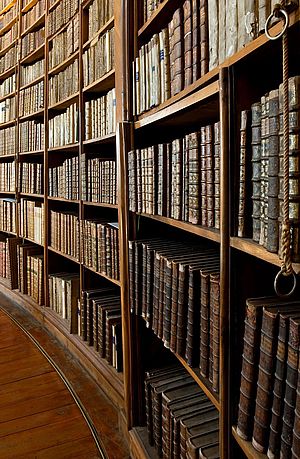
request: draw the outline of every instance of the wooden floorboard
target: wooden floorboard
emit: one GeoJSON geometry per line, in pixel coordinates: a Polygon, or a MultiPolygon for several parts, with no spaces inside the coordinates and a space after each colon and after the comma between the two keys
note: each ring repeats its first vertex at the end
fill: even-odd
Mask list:
{"type": "Polygon", "coordinates": [[[93,436],[78,406],[59,375],[50,363],[29,338],[4,312],[0,310],[0,459],[33,458],[53,458],[66,457],[79,458],[86,454],[87,458],[100,458],[93,436]]]}
{"type": "MultiPolygon", "coordinates": [[[[119,429],[120,421],[120,415],[118,411],[102,391],[97,381],[88,374],[68,349],[64,346],[48,331],[44,325],[33,318],[30,313],[13,301],[0,291],[0,382],[0,413],[0,436],[3,427],[7,422],[6,432],[10,432],[15,419],[15,426],[22,431],[0,437],[0,459],[31,459],[35,458],[44,459],[95,459],[100,457],[90,433],[82,429],[82,435],[76,435],[76,430],[72,431],[71,425],[64,425],[58,422],[61,437],[55,443],[43,445],[39,443],[44,436],[51,437],[58,430],[53,426],[47,430],[42,421],[52,414],[48,411],[56,411],[68,405],[74,400],[69,391],[63,383],[59,389],[57,385],[57,375],[52,366],[50,371],[40,374],[37,370],[35,375],[29,376],[27,370],[26,360],[35,361],[36,356],[40,351],[31,340],[29,347],[26,334],[7,317],[1,310],[5,311],[21,324],[42,347],[64,374],[73,390],[77,395],[88,413],[105,453],[107,458],[120,459],[126,459],[130,458],[127,440],[119,429]],[[20,436],[26,435],[31,431],[31,441],[25,442],[26,447],[34,445],[34,453],[27,450],[12,451],[17,444],[23,443],[20,436]],[[5,371],[5,363],[13,368],[13,362],[17,363],[15,376],[10,376],[3,374],[2,367],[5,371]],[[23,430],[25,417],[30,420],[32,428],[28,430],[23,430]],[[1,447],[5,438],[7,443],[5,448],[1,447]],[[34,415],[37,415],[38,420],[34,425],[34,415]],[[11,330],[11,324],[15,326],[12,334],[11,330]],[[24,361],[18,370],[18,364],[24,361]],[[18,379],[21,374],[24,378],[18,379]]],[[[81,418],[76,418],[78,423],[81,418]]]]}

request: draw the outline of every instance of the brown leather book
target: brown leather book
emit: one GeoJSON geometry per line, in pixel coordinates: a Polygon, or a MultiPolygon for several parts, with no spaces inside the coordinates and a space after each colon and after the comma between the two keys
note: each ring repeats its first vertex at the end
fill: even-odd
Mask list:
{"type": "Polygon", "coordinates": [[[217,392],[219,391],[219,363],[220,341],[220,273],[210,273],[210,315],[212,319],[211,331],[210,336],[211,336],[212,348],[211,350],[213,367],[212,370],[212,382],[213,390],[217,392]]]}
{"type": "Polygon", "coordinates": [[[220,455],[219,448],[219,444],[217,441],[216,443],[206,446],[200,448],[199,453],[199,459],[219,459],[220,455]]]}
{"type": "Polygon", "coordinates": [[[183,4],[183,34],[184,56],[184,87],[188,86],[192,83],[193,79],[193,47],[192,24],[192,0],[186,0],[183,4]]]}
{"type": "Polygon", "coordinates": [[[296,396],[295,417],[293,430],[292,445],[292,446],[291,450],[293,459],[298,457],[297,456],[299,455],[300,445],[300,360],[299,358],[298,367],[298,376],[297,389],[296,396]]]}
{"type": "Polygon", "coordinates": [[[200,224],[200,173],[199,150],[199,132],[195,132],[187,135],[186,140],[188,155],[188,167],[189,165],[188,174],[188,222],[195,224],[200,224]]]}
{"type": "Polygon", "coordinates": [[[173,18],[173,32],[172,43],[173,47],[171,57],[172,61],[171,64],[171,68],[173,68],[173,78],[171,74],[171,96],[175,95],[183,89],[184,78],[183,77],[184,73],[183,72],[184,67],[183,64],[184,60],[183,37],[183,28],[182,9],[178,8],[174,13],[173,18]]]}
{"type": "Polygon", "coordinates": [[[270,428],[272,396],[274,382],[275,362],[278,338],[279,313],[284,312],[293,312],[297,311],[297,302],[292,303],[287,303],[271,307],[271,306],[263,308],[263,314],[261,332],[260,355],[257,385],[256,404],[255,410],[252,443],[255,449],[261,452],[265,451],[268,445],[270,428]]]}
{"type": "Polygon", "coordinates": [[[113,365],[113,358],[114,360],[113,353],[113,326],[117,324],[121,324],[121,312],[119,309],[119,313],[115,313],[111,315],[107,315],[106,320],[106,348],[105,357],[109,365],[113,365]]]}
{"type": "Polygon", "coordinates": [[[200,11],[199,0],[192,0],[192,65],[192,81],[195,82],[200,76],[200,11]]]}
{"type": "Polygon", "coordinates": [[[253,239],[255,242],[259,242],[261,229],[260,213],[261,175],[261,114],[262,110],[261,103],[260,102],[252,104],[251,108],[252,122],[251,127],[252,125],[252,184],[253,188],[252,201],[253,208],[252,215],[253,235],[253,239]]]}
{"type": "Polygon", "coordinates": [[[208,15],[207,0],[200,0],[200,76],[205,75],[208,71],[208,62],[209,57],[208,44],[208,15]]]}
{"type": "Polygon", "coordinates": [[[249,152],[247,148],[249,141],[248,137],[250,133],[249,134],[250,118],[250,110],[243,110],[241,113],[240,141],[240,153],[239,176],[239,195],[238,218],[238,237],[246,237],[246,226],[245,228],[246,220],[246,170],[247,172],[246,164],[246,160],[249,152]]]}
{"type": "Polygon", "coordinates": [[[299,349],[300,339],[300,318],[294,318],[290,318],[289,337],[288,348],[286,381],[283,412],[283,419],[280,454],[282,457],[286,457],[291,453],[293,430],[295,417],[296,399],[296,394],[298,375],[299,349]]]}
{"type": "Polygon", "coordinates": [[[204,426],[204,431],[199,434],[189,438],[187,441],[187,456],[186,454],[187,459],[198,459],[200,452],[200,448],[206,448],[212,445],[218,445],[218,435],[219,433],[218,424],[215,420],[207,430],[206,432],[204,426]]]}

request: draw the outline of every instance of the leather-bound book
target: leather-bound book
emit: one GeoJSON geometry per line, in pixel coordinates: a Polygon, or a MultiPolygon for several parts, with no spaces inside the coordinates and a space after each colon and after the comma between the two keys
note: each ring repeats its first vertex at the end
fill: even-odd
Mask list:
{"type": "Polygon", "coordinates": [[[188,86],[192,83],[193,79],[193,49],[192,44],[193,46],[192,39],[193,39],[192,34],[192,0],[185,0],[183,4],[183,34],[184,56],[184,87],[188,86]]]}
{"type": "Polygon", "coordinates": [[[218,66],[219,60],[219,2],[216,0],[208,0],[208,26],[209,48],[209,70],[213,69],[218,66]]]}
{"type": "Polygon", "coordinates": [[[188,177],[188,222],[195,224],[200,224],[200,173],[199,150],[199,132],[195,132],[188,135],[187,138],[188,164],[189,164],[188,177]]]}
{"type": "Polygon", "coordinates": [[[195,82],[200,76],[200,11],[199,0],[192,0],[192,82],[195,82]]]}
{"type": "Polygon", "coordinates": [[[130,312],[133,313],[135,312],[135,282],[134,284],[135,276],[135,265],[134,263],[135,259],[135,255],[134,251],[135,249],[135,245],[134,241],[128,241],[128,249],[129,269],[129,294],[130,308],[130,312]]]}
{"type": "Polygon", "coordinates": [[[280,446],[280,441],[282,426],[282,421],[284,402],[284,398],[286,382],[287,356],[288,348],[289,326],[289,314],[280,314],[279,321],[278,343],[276,357],[276,366],[275,370],[273,394],[272,410],[272,414],[270,428],[269,446],[268,447],[267,455],[269,459],[274,459],[279,456],[280,446]]]}
{"type": "Polygon", "coordinates": [[[218,419],[218,412],[212,403],[208,405],[207,401],[203,401],[201,408],[193,413],[188,413],[180,419],[180,424],[179,428],[180,436],[180,457],[184,459],[186,458],[187,448],[187,441],[189,437],[188,434],[188,430],[196,426],[202,425],[209,421],[218,419]]]}
{"type": "Polygon", "coordinates": [[[120,313],[120,299],[117,297],[105,297],[98,302],[99,306],[98,307],[98,348],[100,357],[105,358],[106,356],[106,347],[107,343],[106,338],[106,324],[107,318],[114,315],[120,313]]]}
{"type": "Polygon", "coordinates": [[[208,41],[209,43],[208,30],[208,17],[207,0],[200,0],[200,76],[204,75],[208,72],[209,56],[209,52],[208,50],[209,46],[208,41]]]}
{"type": "Polygon", "coordinates": [[[292,454],[292,459],[296,459],[299,455],[300,445],[300,360],[299,358],[298,365],[298,378],[297,387],[296,398],[295,415],[293,431],[293,435],[291,452],[292,454]]]}
{"type": "Polygon", "coordinates": [[[152,405],[151,388],[151,384],[157,381],[158,382],[171,376],[172,375],[184,375],[184,368],[177,365],[172,366],[159,369],[155,369],[145,372],[145,382],[144,386],[145,390],[145,406],[148,437],[150,445],[154,445],[153,432],[153,418],[152,405]]]}
{"type": "Polygon", "coordinates": [[[214,197],[214,152],[213,125],[207,125],[205,129],[206,129],[206,151],[205,155],[206,167],[206,190],[207,212],[207,227],[214,227],[215,206],[214,197]]]}
{"type": "Polygon", "coordinates": [[[251,127],[252,125],[252,182],[253,190],[252,199],[253,209],[252,213],[253,235],[253,239],[255,242],[259,242],[261,229],[260,211],[261,187],[261,114],[262,108],[260,102],[254,103],[251,107],[252,122],[251,127]]]}
{"type": "Polygon", "coordinates": [[[173,18],[173,34],[172,41],[173,47],[171,60],[172,58],[173,62],[171,63],[173,70],[173,78],[171,75],[171,96],[175,95],[183,89],[183,85],[184,81],[183,74],[184,64],[183,66],[184,58],[183,35],[183,26],[182,9],[178,8],[174,13],[173,18]]]}
{"type": "Polygon", "coordinates": [[[201,289],[200,328],[200,362],[199,366],[201,375],[208,378],[209,372],[209,324],[209,315],[210,293],[210,278],[209,273],[201,272],[201,289]]]}
{"type": "Polygon", "coordinates": [[[256,403],[254,419],[254,423],[252,441],[254,448],[261,452],[265,451],[268,445],[270,428],[272,400],[273,387],[274,383],[275,361],[277,347],[278,337],[279,314],[282,312],[294,312],[298,303],[279,304],[276,306],[263,308],[263,314],[261,332],[260,353],[258,377],[257,384],[256,403]]]}
{"type": "Polygon", "coordinates": [[[246,237],[245,219],[246,220],[246,174],[246,157],[248,153],[247,148],[249,129],[250,114],[249,110],[243,110],[241,113],[240,141],[240,152],[239,175],[239,195],[238,218],[238,237],[246,237]]]}
{"type": "Polygon", "coordinates": [[[166,458],[170,457],[170,453],[172,448],[172,431],[170,427],[170,403],[177,401],[186,400],[187,397],[191,397],[195,395],[195,394],[200,395],[199,386],[195,382],[191,381],[190,383],[181,387],[162,392],[162,456],[166,458]]]}
{"type": "Polygon", "coordinates": [[[113,365],[113,342],[112,329],[113,325],[122,323],[121,322],[121,314],[119,309],[119,314],[116,310],[116,312],[111,314],[112,315],[107,315],[106,320],[106,344],[105,342],[106,348],[105,357],[109,365],[113,365]]]}
{"type": "Polygon", "coordinates": [[[216,443],[206,446],[200,448],[199,453],[199,459],[219,459],[220,457],[219,443],[217,441],[216,443]]]}
{"type": "Polygon", "coordinates": [[[157,214],[163,216],[167,216],[167,195],[168,191],[167,178],[167,159],[168,161],[167,152],[167,144],[158,144],[158,182],[157,187],[158,185],[157,192],[157,214]]]}
{"type": "Polygon", "coordinates": [[[216,229],[220,229],[220,153],[221,149],[220,140],[220,122],[214,123],[214,196],[215,200],[214,205],[215,212],[214,219],[214,225],[216,229]]]}
{"type": "Polygon", "coordinates": [[[259,244],[265,247],[267,246],[268,212],[268,180],[269,158],[269,93],[261,97],[261,164],[261,173],[260,178],[261,182],[260,203],[260,217],[261,223],[259,244]]]}
{"type": "Polygon", "coordinates": [[[201,226],[207,226],[207,182],[206,173],[207,169],[206,152],[206,131],[205,127],[201,127],[200,130],[200,168],[201,198],[201,226]]]}
{"type": "Polygon", "coordinates": [[[136,165],[137,167],[136,158],[136,154],[135,150],[133,150],[128,153],[128,180],[129,202],[129,210],[133,212],[137,212],[137,195],[136,170],[136,165]]]}
{"type": "Polygon", "coordinates": [[[212,380],[213,390],[217,392],[219,391],[219,363],[220,341],[220,273],[214,273],[216,274],[210,273],[210,300],[211,304],[210,308],[212,312],[212,331],[211,335],[212,347],[212,357],[213,365],[212,380]]]}
{"type": "Polygon", "coordinates": [[[290,317],[289,338],[288,347],[287,368],[283,415],[283,421],[281,439],[281,444],[280,453],[281,457],[289,457],[292,445],[293,431],[295,415],[296,401],[296,395],[298,376],[299,350],[300,338],[300,318],[296,318],[290,317]]]}
{"type": "Polygon", "coordinates": [[[186,458],[189,459],[198,459],[199,455],[199,451],[201,447],[206,447],[217,444],[218,440],[219,430],[218,424],[218,420],[214,420],[207,423],[207,427],[204,425],[199,428],[200,433],[188,438],[186,444],[186,451],[187,449],[186,458]]]}
{"type": "MultiPolygon", "coordinates": [[[[92,320],[89,316],[92,312],[89,306],[91,300],[97,297],[106,295],[114,291],[112,288],[102,288],[100,289],[95,289],[83,290],[81,294],[81,330],[82,334],[81,336],[84,341],[87,341],[88,325],[92,320]]],[[[90,330],[89,333],[90,336],[90,330]]]]}

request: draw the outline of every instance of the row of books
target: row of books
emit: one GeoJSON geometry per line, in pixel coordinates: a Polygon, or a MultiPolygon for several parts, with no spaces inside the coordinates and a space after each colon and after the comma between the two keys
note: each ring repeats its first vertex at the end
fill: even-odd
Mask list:
{"type": "Polygon", "coordinates": [[[49,275],[49,307],[59,315],[63,320],[70,333],[77,333],[78,329],[78,301],[80,298],[80,276],[76,273],[59,272],[49,275]]]}
{"type": "Polygon", "coordinates": [[[177,139],[171,142],[129,152],[128,159],[129,194],[129,209],[134,212],[141,212],[153,215],[160,215],[209,227],[220,228],[220,122],[200,128],[200,132],[195,132],[187,135],[182,139],[177,139]]]}
{"type": "Polygon", "coordinates": [[[39,194],[43,194],[43,164],[36,163],[21,162],[19,165],[18,184],[18,188],[21,193],[39,194]]]}
{"type": "Polygon", "coordinates": [[[98,40],[94,43],[84,52],[83,57],[83,82],[85,87],[104,76],[107,73],[113,69],[115,64],[115,56],[114,33],[114,28],[101,35],[98,40]]]}
{"type": "Polygon", "coordinates": [[[64,70],[55,75],[49,79],[49,104],[50,106],[63,100],[78,92],[79,88],[79,62],[77,58],[73,63],[72,63],[64,70]]]}
{"type": "Polygon", "coordinates": [[[44,242],[44,202],[37,202],[21,198],[19,205],[20,210],[19,214],[20,218],[20,236],[31,240],[43,246],[44,242]]]}
{"type": "Polygon", "coordinates": [[[158,455],[164,459],[179,457],[189,459],[200,458],[219,459],[219,415],[218,411],[191,376],[181,366],[171,366],[158,369],[151,369],[145,373],[145,404],[148,436],[150,444],[156,448],[158,455]]]}
{"type": "Polygon", "coordinates": [[[141,7],[141,20],[142,24],[143,24],[149,20],[152,15],[163,1],[164,0],[143,0],[141,7]]]}
{"type": "Polygon", "coordinates": [[[3,50],[7,47],[17,38],[18,34],[18,23],[14,23],[10,29],[4,34],[1,36],[0,37],[0,49],[3,50]]]}
{"type": "Polygon", "coordinates": [[[0,102],[0,124],[14,120],[16,116],[16,101],[15,97],[10,97],[0,102]]]}
{"type": "Polygon", "coordinates": [[[8,50],[1,58],[0,56],[0,74],[4,73],[5,72],[9,69],[16,65],[17,59],[17,48],[18,47],[14,46],[8,50]]]}
{"type": "Polygon", "coordinates": [[[1,11],[8,6],[9,6],[9,5],[11,2],[11,0],[2,0],[1,3],[1,11]]]}
{"type": "Polygon", "coordinates": [[[51,43],[51,48],[49,51],[49,68],[50,70],[61,63],[78,50],[79,46],[79,18],[78,13],[70,22],[65,31],[64,29],[61,33],[54,37],[51,43]]]}
{"type": "Polygon", "coordinates": [[[42,249],[39,247],[26,241],[22,243],[22,239],[17,238],[16,253],[17,260],[15,266],[16,279],[14,276],[14,286],[11,288],[18,288],[21,293],[31,296],[35,302],[40,305],[44,305],[44,289],[43,272],[44,274],[43,265],[43,256],[42,249]]]}
{"type": "Polygon", "coordinates": [[[89,346],[93,346],[96,352],[118,371],[122,371],[122,340],[121,317],[121,302],[119,294],[114,290],[109,288],[82,290],[80,306],[80,324],[79,333],[82,338],[89,346]]]}
{"type": "Polygon", "coordinates": [[[21,87],[31,83],[32,82],[36,79],[40,77],[44,74],[45,63],[45,59],[41,59],[28,66],[21,66],[20,69],[20,85],[21,87]]]}
{"type": "Polygon", "coordinates": [[[11,93],[16,91],[16,74],[13,74],[2,82],[0,85],[0,98],[2,98],[11,93]]]}
{"type": "Polygon", "coordinates": [[[5,234],[0,234],[0,277],[1,277],[7,280],[9,284],[9,288],[13,289],[18,287],[17,247],[20,242],[19,238],[12,236],[8,236],[5,234]]]}
{"type": "Polygon", "coordinates": [[[96,99],[89,100],[85,102],[85,140],[95,139],[111,134],[115,133],[116,129],[116,103],[115,88],[111,89],[108,93],[96,99]]]}
{"type": "Polygon", "coordinates": [[[150,41],[140,47],[139,54],[135,59],[133,72],[135,88],[134,100],[135,114],[139,114],[161,103],[182,90],[208,71],[208,48],[207,25],[207,7],[204,2],[194,2],[186,0],[180,8],[176,9],[171,20],[161,32],[154,34],[150,41]]]}
{"type": "Polygon", "coordinates": [[[11,155],[16,153],[16,128],[17,127],[13,126],[0,130],[0,156],[11,155]]]}
{"type": "Polygon", "coordinates": [[[21,45],[21,54],[22,58],[24,58],[45,43],[45,28],[43,27],[33,32],[29,33],[22,38],[21,45]]]}
{"type": "Polygon", "coordinates": [[[94,36],[105,24],[107,22],[113,17],[114,13],[114,0],[95,0],[88,6],[88,40],[91,40],[94,36]]]}
{"type": "Polygon", "coordinates": [[[202,375],[210,380],[214,391],[218,391],[219,385],[219,318],[220,306],[219,297],[220,293],[219,258],[219,252],[200,246],[195,246],[175,240],[153,239],[154,240],[129,241],[129,282],[130,304],[131,311],[145,319],[146,324],[163,342],[167,348],[185,358],[189,366],[199,367],[202,375]]]}
{"type": "Polygon", "coordinates": [[[44,149],[44,140],[45,134],[44,123],[37,120],[29,120],[19,124],[19,150],[22,154],[22,152],[38,151],[44,149]]]}
{"type": "Polygon", "coordinates": [[[54,197],[60,197],[66,199],[75,200],[79,200],[79,177],[78,156],[66,159],[61,165],[54,167],[49,167],[49,196],[54,197]]]}
{"type": "Polygon", "coordinates": [[[52,210],[50,212],[50,223],[51,227],[50,238],[50,246],[54,249],[73,258],[79,262],[79,218],[77,214],[59,212],[52,210]]]}
{"type": "Polygon", "coordinates": [[[81,221],[82,253],[82,259],[84,264],[98,272],[107,276],[112,279],[119,280],[120,278],[119,251],[119,228],[117,223],[112,223],[101,221],[85,220],[81,221]]]}
{"type": "Polygon", "coordinates": [[[19,116],[23,116],[32,114],[44,108],[44,80],[34,85],[26,88],[20,91],[19,96],[19,116]]]}
{"type": "Polygon", "coordinates": [[[49,148],[59,147],[78,142],[78,111],[77,104],[71,104],[66,110],[66,111],[54,117],[49,120],[49,148]]]}
{"type": "MultiPolygon", "coordinates": [[[[283,212],[283,106],[282,85],[278,88],[261,97],[261,101],[253,104],[250,111],[242,111],[241,116],[240,172],[239,191],[238,235],[244,237],[250,232],[244,224],[248,210],[246,202],[252,202],[252,234],[253,240],[266,248],[270,252],[281,253],[280,237],[283,212]],[[247,173],[252,166],[251,180],[252,187],[248,186],[247,173]]],[[[299,150],[300,106],[299,102],[300,76],[289,78],[289,215],[291,226],[291,250],[294,261],[300,261],[299,245],[300,237],[299,220],[300,216],[299,163],[299,150]]]]}
{"type": "Polygon", "coordinates": [[[3,163],[1,161],[0,166],[0,192],[15,192],[15,188],[16,184],[15,182],[16,178],[15,167],[15,161],[11,162],[3,163]]]}
{"type": "Polygon", "coordinates": [[[16,233],[16,203],[15,199],[7,198],[0,198],[0,231],[8,232],[12,233],[16,233]]]}
{"type": "Polygon", "coordinates": [[[18,13],[18,5],[16,2],[10,9],[3,14],[1,18],[0,29],[1,29],[8,25],[11,21],[17,17],[18,13]]]}
{"type": "Polygon", "coordinates": [[[22,16],[22,33],[24,32],[33,24],[44,14],[45,14],[46,6],[46,1],[44,0],[39,0],[37,3],[22,16]]]}
{"type": "Polygon", "coordinates": [[[267,453],[269,458],[298,456],[300,446],[300,390],[299,364],[300,322],[300,301],[288,301],[280,298],[263,297],[247,299],[246,304],[244,339],[237,432],[243,439],[252,440],[253,447],[260,452],[267,453]]]}
{"type": "Polygon", "coordinates": [[[55,33],[62,27],[70,21],[70,20],[75,14],[78,10],[78,0],[61,0],[54,9],[50,11],[48,18],[48,25],[49,37],[55,33]]]}
{"type": "Polygon", "coordinates": [[[82,199],[85,201],[110,204],[117,204],[116,175],[116,162],[113,160],[105,160],[102,158],[90,158],[83,154],[82,159],[82,199]]]}
{"type": "Polygon", "coordinates": [[[9,250],[7,238],[4,234],[0,234],[0,277],[4,279],[8,277],[9,271],[8,261],[9,259],[9,250]]]}

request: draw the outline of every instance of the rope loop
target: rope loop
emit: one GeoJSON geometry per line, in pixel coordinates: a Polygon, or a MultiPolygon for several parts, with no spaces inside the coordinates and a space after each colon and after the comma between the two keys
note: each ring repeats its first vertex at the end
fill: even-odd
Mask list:
{"type": "Polygon", "coordinates": [[[275,4],[273,11],[269,16],[266,21],[265,28],[265,33],[269,40],[276,40],[282,36],[283,36],[287,29],[289,24],[289,18],[288,14],[284,8],[279,4],[275,4]],[[269,30],[270,25],[273,18],[280,18],[283,22],[283,26],[281,31],[276,35],[270,35],[269,30]]]}

